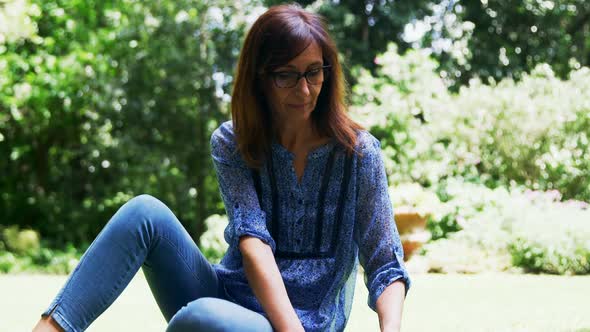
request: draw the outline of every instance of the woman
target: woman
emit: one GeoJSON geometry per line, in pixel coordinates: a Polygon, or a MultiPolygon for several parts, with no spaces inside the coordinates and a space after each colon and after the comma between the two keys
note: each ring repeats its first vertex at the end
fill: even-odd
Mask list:
{"type": "Polygon", "coordinates": [[[344,81],[335,46],[319,16],[306,12],[297,5],[283,5],[270,8],[251,27],[241,52],[232,98],[232,120],[222,124],[211,136],[212,157],[229,221],[225,234],[229,249],[220,264],[211,267],[174,215],[163,203],[148,195],[138,196],[127,203],[116,213],[92,244],[54,301],[44,313],[35,331],[82,331],[117,298],[141,266],[162,313],[169,323],[168,331],[343,331],[349,316],[359,260],[365,271],[365,281],[369,291],[368,305],[378,313],[382,331],[399,331],[403,301],[410,285],[387,191],[387,181],[378,141],[346,116],[344,81]]]}

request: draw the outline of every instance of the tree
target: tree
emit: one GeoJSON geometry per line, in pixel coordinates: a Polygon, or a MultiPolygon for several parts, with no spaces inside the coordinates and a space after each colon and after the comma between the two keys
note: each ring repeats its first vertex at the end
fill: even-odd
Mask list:
{"type": "MultiPolygon", "coordinates": [[[[136,194],[150,193],[167,203],[197,241],[203,230],[203,221],[208,215],[222,210],[215,177],[209,158],[209,138],[213,129],[228,117],[227,104],[233,70],[245,28],[250,22],[251,10],[257,10],[256,2],[226,1],[196,1],[192,0],[145,2],[125,0],[112,1],[20,0],[22,14],[15,19],[31,29],[29,33],[0,40],[0,152],[4,159],[0,160],[0,218],[16,225],[35,228],[56,244],[70,242],[81,244],[95,237],[118,207],[136,194]]],[[[0,17],[14,17],[14,7],[0,7],[0,17]]]]}
{"type": "Polygon", "coordinates": [[[571,70],[590,65],[590,2],[582,0],[546,1],[531,1],[501,0],[495,1],[445,0],[432,8],[434,14],[419,21],[412,22],[410,26],[423,32],[423,36],[413,41],[414,47],[430,47],[440,64],[441,74],[448,79],[451,84],[464,85],[473,77],[491,78],[498,81],[505,77],[519,79],[523,73],[529,73],[540,63],[549,63],[559,77],[566,78],[571,70]]]}

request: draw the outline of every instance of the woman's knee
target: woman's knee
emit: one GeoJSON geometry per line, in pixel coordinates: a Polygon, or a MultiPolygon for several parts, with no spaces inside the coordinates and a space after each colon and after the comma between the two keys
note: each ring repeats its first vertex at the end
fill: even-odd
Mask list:
{"type": "Polygon", "coordinates": [[[207,297],[203,297],[189,303],[177,312],[170,321],[166,332],[184,332],[193,331],[214,332],[230,331],[219,314],[223,310],[221,300],[216,298],[207,297]]]}
{"type": "Polygon", "coordinates": [[[170,321],[167,332],[201,331],[208,332],[226,332],[230,331],[253,332],[272,332],[273,328],[268,320],[260,314],[231,302],[223,299],[208,297],[203,297],[191,302],[178,311],[170,321]]]}
{"type": "Polygon", "coordinates": [[[118,218],[133,223],[141,222],[148,220],[152,222],[156,222],[161,220],[165,220],[170,217],[173,217],[173,214],[167,206],[157,198],[148,194],[143,194],[134,197],[124,204],[120,209],[117,214],[122,214],[124,218],[118,218]]]}

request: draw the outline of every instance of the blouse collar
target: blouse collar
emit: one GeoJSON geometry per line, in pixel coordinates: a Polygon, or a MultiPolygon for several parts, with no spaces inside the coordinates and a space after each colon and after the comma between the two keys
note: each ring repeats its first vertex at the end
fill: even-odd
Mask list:
{"type": "MultiPolygon", "coordinates": [[[[327,142],[313,149],[309,152],[307,157],[308,159],[313,158],[318,158],[323,156],[327,154],[335,144],[336,139],[332,138],[327,142]]],[[[293,160],[295,156],[294,154],[282,145],[273,137],[272,146],[272,152],[285,157],[291,160],[293,160]]]]}

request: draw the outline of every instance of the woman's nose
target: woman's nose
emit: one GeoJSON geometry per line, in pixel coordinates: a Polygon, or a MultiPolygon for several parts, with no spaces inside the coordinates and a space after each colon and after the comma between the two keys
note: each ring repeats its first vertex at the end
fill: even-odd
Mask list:
{"type": "Polygon", "coordinates": [[[302,77],[297,83],[295,89],[302,94],[307,96],[308,95],[310,94],[309,85],[305,77],[302,77]]]}

